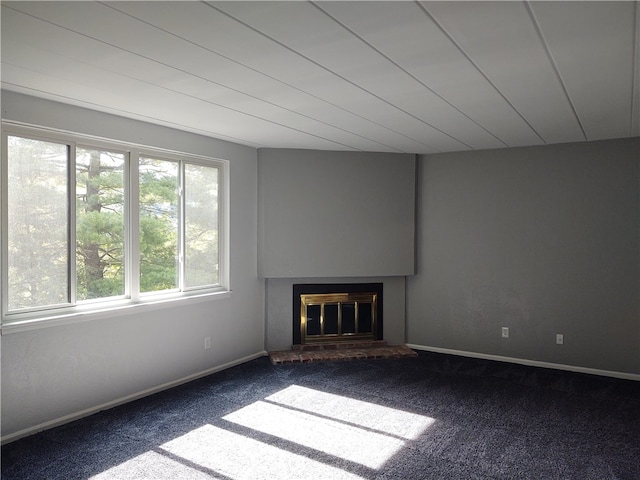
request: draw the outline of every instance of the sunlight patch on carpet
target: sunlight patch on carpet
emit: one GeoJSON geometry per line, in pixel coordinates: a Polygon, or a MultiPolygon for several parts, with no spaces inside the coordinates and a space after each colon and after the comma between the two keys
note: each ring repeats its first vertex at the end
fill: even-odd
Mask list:
{"type": "Polygon", "coordinates": [[[393,408],[386,407],[359,400],[295,385],[292,385],[266,398],[265,400],[282,405],[306,411],[310,413],[357,425],[372,430],[410,440],[416,439],[436,420],[426,416],[414,414],[393,408]]]}
{"type": "Polygon", "coordinates": [[[182,462],[171,459],[164,455],[153,451],[148,451],[129,460],[123,463],[91,477],[90,480],[138,480],[143,479],[166,480],[182,479],[195,480],[211,480],[212,476],[210,474],[202,472],[182,462]]]}
{"type": "Polygon", "coordinates": [[[257,402],[224,417],[225,420],[292,442],[298,445],[366,466],[370,468],[378,469],[405,444],[402,440],[372,432],[339,422],[271,404],[264,402],[257,402]]]}
{"type": "Polygon", "coordinates": [[[305,456],[292,453],[250,438],[210,425],[205,425],[161,446],[162,449],[174,455],[201,466],[210,471],[214,478],[216,473],[233,480],[314,479],[364,480],[361,477],[332,466],[316,461],[305,456]]]}
{"type": "Polygon", "coordinates": [[[417,439],[435,422],[433,418],[296,385],[292,385],[224,416],[214,425],[204,425],[92,477],[93,480],[162,479],[200,479],[245,480],[303,479],[364,480],[355,472],[364,468],[378,470],[406,445],[417,439]],[[265,434],[279,439],[280,446],[276,446],[265,434]]]}
{"type": "Polygon", "coordinates": [[[435,421],[431,418],[340,396],[294,385],[266,398],[268,401],[259,401],[223,417],[227,421],[292,442],[298,445],[321,452],[374,469],[379,469],[411,439],[415,439],[435,421]]]}

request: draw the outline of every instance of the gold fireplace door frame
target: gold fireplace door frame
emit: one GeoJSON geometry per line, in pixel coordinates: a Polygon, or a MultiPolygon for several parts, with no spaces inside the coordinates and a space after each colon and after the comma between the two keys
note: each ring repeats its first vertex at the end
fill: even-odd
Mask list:
{"type": "Polygon", "coordinates": [[[377,329],[377,293],[332,293],[328,294],[301,294],[300,297],[301,304],[300,315],[301,344],[367,340],[375,340],[377,329]],[[324,307],[329,304],[338,306],[338,334],[324,334],[324,307]],[[342,333],[342,303],[355,304],[355,333],[342,333]],[[320,335],[307,335],[307,306],[320,305],[320,335]],[[371,304],[371,332],[359,332],[358,329],[359,304],[371,304]]]}

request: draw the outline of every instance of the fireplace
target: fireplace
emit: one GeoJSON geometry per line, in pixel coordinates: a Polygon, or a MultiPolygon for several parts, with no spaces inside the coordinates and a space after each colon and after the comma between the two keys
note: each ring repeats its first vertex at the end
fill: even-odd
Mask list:
{"type": "Polygon", "coordinates": [[[350,283],[348,284],[293,284],[293,345],[370,341],[383,340],[383,283],[350,283]]]}

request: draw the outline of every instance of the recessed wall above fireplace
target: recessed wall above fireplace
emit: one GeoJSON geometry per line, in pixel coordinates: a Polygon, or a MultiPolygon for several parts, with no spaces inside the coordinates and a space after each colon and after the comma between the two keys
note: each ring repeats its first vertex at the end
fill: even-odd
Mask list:
{"type": "Polygon", "coordinates": [[[352,152],[337,152],[281,149],[260,149],[259,153],[258,214],[258,276],[265,278],[383,277],[413,275],[415,271],[415,156],[407,154],[352,152]]]}

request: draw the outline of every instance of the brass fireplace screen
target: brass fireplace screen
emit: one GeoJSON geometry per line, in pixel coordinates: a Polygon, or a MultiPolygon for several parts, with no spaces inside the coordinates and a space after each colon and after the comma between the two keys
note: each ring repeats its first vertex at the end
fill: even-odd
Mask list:
{"type": "Polygon", "coordinates": [[[332,293],[328,294],[300,294],[300,331],[302,344],[359,340],[374,340],[376,330],[376,317],[378,297],[376,293],[332,293]]]}

